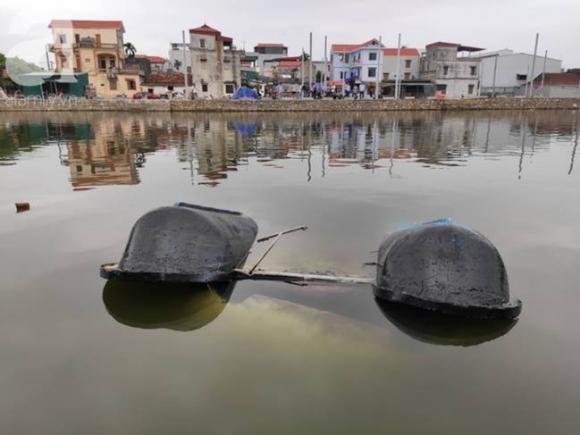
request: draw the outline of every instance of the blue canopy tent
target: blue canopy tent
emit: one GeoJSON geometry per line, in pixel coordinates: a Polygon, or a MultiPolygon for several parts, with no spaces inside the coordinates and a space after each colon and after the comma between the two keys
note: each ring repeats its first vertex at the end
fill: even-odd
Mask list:
{"type": "Polygon", "coordinates": [[[257,93],[255,90],[245,86],[241,86],[241,87],[237,89],[235,93],[233,94],[232,99],[236,100],[245,99],[257,100],[259,98],[257,93]]]}

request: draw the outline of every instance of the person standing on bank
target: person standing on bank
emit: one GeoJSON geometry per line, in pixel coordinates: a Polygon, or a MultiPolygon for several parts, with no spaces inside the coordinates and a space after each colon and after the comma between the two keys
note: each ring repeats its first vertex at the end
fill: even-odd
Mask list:
{"type": "Polygon", "coordinates": [[[359,93],[360,99],[364,99],[365,98],[366,90],[366,86],[362,81],[361,84],[359,86],[359,93]]]}

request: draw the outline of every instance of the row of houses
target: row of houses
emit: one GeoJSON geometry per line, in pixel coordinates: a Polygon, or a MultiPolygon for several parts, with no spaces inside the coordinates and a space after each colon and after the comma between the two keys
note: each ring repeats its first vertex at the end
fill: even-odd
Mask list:
{"type": "Polygon", "coordinates": [[[85,94],[103,97],[132,96],[138,92],[156,93],[169,92],[180,93],[187,97],[208,98],[222,98],[230,96],[245,82],[255,85],[287,83],[304,84],[309,88],[317,82],[342,94],[360,88],[369,96],[394,96],[398,86],[402,97],[431,96],[438,92],[448,98],[471,98],[489,95],[521,95],[530,89],[539,96],[580,96],[580,74],[562,72],[562,60],[539,56],[534,63],[534,55],[506,50],[490,52],[478,47],[446,42],[430,43],[423,49],[404,47],[400,49],[387,46],[375,38],[359,44],[331,44],[329,59],[314,61],[303,53],[289,57],[287,45],[279,43],[258,43],[251,52],[237,48],[233,38],[206,24],[190,29],[180,42],[170,42],[167,58],[136,54],[133,45],[124,41],[125,30],[122,21],[70,20],[53,20],[49,26],[52,31],[53,41],[49,48],[54,57],[54,71],[46,85],[56,91],[66,89],[71,77],[84,84],[85,94]]]}

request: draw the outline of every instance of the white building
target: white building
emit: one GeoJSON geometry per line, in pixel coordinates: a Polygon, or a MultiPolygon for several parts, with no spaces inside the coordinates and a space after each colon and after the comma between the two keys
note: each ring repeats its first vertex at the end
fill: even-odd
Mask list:
{"type": "MultiPolygon", "coordinates": [[[[400,76],[400,80],[418,80],[420,73],[420,55],[419,50],[412,48],[401,48],[400,53],[400,64],[399,68],[400,76]]],[[[397,66],[398,48],[385,48],[383,51],[383,80],[397,80],[397,66]]]]}
{"type": "MultiPolygon", "coordinates": [[[[480,92],[483,95],[492,95],[494,88],[494,70],[495,72],[495,95],[517,95],[521,86],[530,80],[533,80],[544,72],[544,56],[537,56],[534,69],[534,77],[530,77],[534,57],[532,54],[520,53],[515,53],[511,50],[506,49],[494,52],[477,53],[472,57],[481,59],[481,64],[480,81],[481,85],[480,92]]],[[[545,73],[560,73],[562,70],[562,60],[551,58],[546,58],[545,73]]]]}
{"type": "Polygon", "coordinates": [[[375,87],[378,80],[382,79],[382,62],[384,46],[378,39],[372,39],[362,44],[333,44],[331,47],[331,54],[330,59],[331,67],[330,74],[333,81],[353,82],[356,84],[364,83],[366,85],[368,94],[373,95],[375,91],[375,87]]]}
{"type": "Polygon", "coordinates": [[[480,48],[465,46],[460,44],[443,42],[436,42],[426,46],[426,53],[421,60],[420,73],[422,79],[431,81],[435,83],[437,91],[443,92],[449,98],[471,98],[479,96],[480,59],[472,57],[471,53],[484,50],[480,48]],[[469,55],[459,57],[459,53],[468,53],[469,55]]]}
{"type": "Polygon", "coordinates": [[[171,43],[168,60],[175,70],[192,75],[192,84],[198,97],[203,98],[222,98],[233,94],[241,83],[241,66],[240,61],[244,51],[237,50],[233,44],[233,39],[222,35],[221,32],[205,25],[189,30],[189,41],[184,48],[183,43],[171,43]]]}
{"type": "Polygon", "coordinates": [[[265,61],[288,56],[288,48],[284,44],[276,43],[258,43],[254,48],[254,52],[248,53],[247,54],[256,58],[255,63],[255,68],[258,73],[264,73],[264,69],[268,67],[268,64],[265,65],[265,61]]]}
{"type": "Polygon", "coordinates": [[[382,82],[394,82],[397,78],[397,71],[402,82],[419,80],[420,72],[420,54],[418,49],[404,47],[400,49],[400,55],[397,48],[385,48],[376,38],[361,44],[333,44],[331,48],[330,77],[334,81],[353,82],[366,82],[370,95],[374,94],[374,88],[378,79],[382,82]],[[397,70],[397,62],[398,55],[400,63],[397,70]]]}

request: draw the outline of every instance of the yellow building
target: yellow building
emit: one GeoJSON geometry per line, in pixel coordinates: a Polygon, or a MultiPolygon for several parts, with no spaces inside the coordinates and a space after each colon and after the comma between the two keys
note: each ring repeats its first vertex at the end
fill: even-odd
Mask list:
{"type": "Polygon", "coordinates": [[[53,20],[48,27],[52,29],[53,43],[50,48],[55,57],[55,72],[70,73],[88,72],[89,92],[101,97],[113,97],[124,95],[130,98],[135,93],[139,91],[140,85],[139,71],[137,66],[126,67],[125,63],[126,53],[125,55],[123,35],[125,31],[122,21],[70,20],[53,20]]]}

